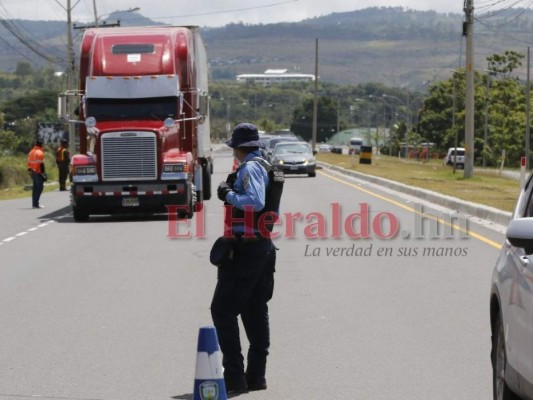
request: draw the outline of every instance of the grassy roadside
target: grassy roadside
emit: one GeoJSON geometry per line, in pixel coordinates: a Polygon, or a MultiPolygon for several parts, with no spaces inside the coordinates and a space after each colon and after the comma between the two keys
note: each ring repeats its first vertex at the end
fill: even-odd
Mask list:
{"type": "Polygon", "coordinates": [[[373,155],[372,164],[359,164],[358,157],[329,153],[318,153],[317,160],[366,174],[380,177],[444,194],[464,200],[489,206],[506,211],[512,211],[520,190],[520,183],[516,180],[499,176],[488,172],[476,171],[473,178],[465,179],[462,170],[457,170],[454,175],[452,167],[443,166],[441,160],[431,160],[426,162],[398,159],[397,157],[379,156],[373,155]]]}
{"type": "MultiPolygon", "coordinates": [[[[0,157],[0,201],[4,200],[22,198],[31,196],[32,181],[27,171],[27,155],[18,155],[16,156],[4,156],[0,157]]],[[[44,192],[56,190],[59,188],[57,167],[56,166],[54,157],[51,150],[47,148],[45,151],[45,163],[48,180],[45,184],[44,192]]]]}

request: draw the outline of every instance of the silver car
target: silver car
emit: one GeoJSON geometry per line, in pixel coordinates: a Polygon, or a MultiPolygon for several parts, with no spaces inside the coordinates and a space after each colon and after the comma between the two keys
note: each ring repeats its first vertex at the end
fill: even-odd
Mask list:
{"type": "Polygon", "coordinates": [[[491,356],[493,371],[493,399],[503,400],[524,399],[533,399],[533,181],[530,177],[519,197],[513,216],[506,233],[506,239],[494,268],[490,298],[490,317],[492,336],[492,347],[491,356]]]}
{"type": "Polygon", "coordinates": [[[316,161],[310,145],[304,142],[279,142],[274,148],[270,159],[271,163],[286,174],[306,174],[310,177],[316,177],[316,161]]]}

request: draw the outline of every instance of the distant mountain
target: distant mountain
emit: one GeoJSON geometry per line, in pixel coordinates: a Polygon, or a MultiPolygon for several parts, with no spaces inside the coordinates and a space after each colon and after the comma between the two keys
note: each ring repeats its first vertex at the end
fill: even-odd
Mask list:
{"type": "MultiPolygon", "coordinates": [[[[396,7],[382,7],[342,13],[335,13],[294,23],[286,23],[251,25],[237,23],[218,28],[204,28],[213,79],[235,79],[235,75],[243,73],[260,73],[270,68],[297,70],[303,73],[314,73],[315,39],[319,38],[319,76],[322,81],[353,84],[369,82],[379,82],[389,86],[408,86],[414,89],[420,88],[429,81],[450,76],[450,71],[464,65],[463,15],[410,10],[396,7]]],[[[35,65],[46,65],[51,63],[48,58],[59,60],[58,69],[64,68],[66,25],[65,21],[37,22],[15,20],[2,22],[0,29],[0,70],[13,71],[18,61],[30,61],[35,65]],[[24,39],[16,39],[12,31],[24,39]]],[[[486,56],[512,49],[526,54],[528,43],[532,43],[533,12],[526,9],[508,9],[490,18],[478,17],[475,27],[476,68],[483,69],[486,65],[486,56]]],[[[120,13],[110,15],[108,20],[120,19],[123,26],[152,25],[156,23],[138,14],[120,13]]],[[[76,50],[81,38],[81,30],[75,29],[76,50]]]]}

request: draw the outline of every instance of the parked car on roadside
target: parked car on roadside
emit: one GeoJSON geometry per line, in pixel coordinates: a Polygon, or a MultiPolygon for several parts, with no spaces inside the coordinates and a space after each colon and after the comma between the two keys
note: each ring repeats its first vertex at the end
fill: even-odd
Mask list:
{"type": "Polygon", "coordinates": [[[277,144],[272,151],[271,159],[271,163],[278,168],[284,171],[285,174],[306,174],[310,177],[316,177],[316,161],[310,145],[305,142],[295,142],[282,142],[277,144]]]}
{"type": "Polygon", "coordinates": [[[443,161],[443,165],[452,165],[454,164],[455,152],[457,149],[456,166],[458,168],[464,168],[465,160],[465,148],[460,147],[454,148],[456,147],[451,147],[450,149],[449,147],[447,154],[444,159],[443,161]]]}
{"type": "Polygon", "coordinates": [[[490,296],[490,321],[492,337],[492,346],[491,357],[493,372],[493,400],[508,400],[533,399],[533,181],[530,177],[521,192],[511,221],[506,232],[506,239],[494,268],[490,296]]]}
{"type": "Polygon", "coordinates": [[[339,145],[333,145],[330,152],[338,154],[342,154],[343,150],[343,146],[339,145]]]}
{"type": "Polygon", "coordinates": [[[319,153],[326,153],[331,152],[331,150],[332,146],[328,144],[322,143],[323,144],[319,144],[317,148],[319,153]]]}

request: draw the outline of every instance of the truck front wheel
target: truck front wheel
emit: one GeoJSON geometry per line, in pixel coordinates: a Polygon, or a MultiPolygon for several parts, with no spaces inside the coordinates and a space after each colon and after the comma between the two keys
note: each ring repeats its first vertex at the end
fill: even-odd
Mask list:
{"type": "Polygon", "coordinates": [[[192,219],[194,215],[194,207],[193,200],[192,196],[191,196],[186,209],[178,209],[177,213],[177,217],[181,219],[192,219]]]}

